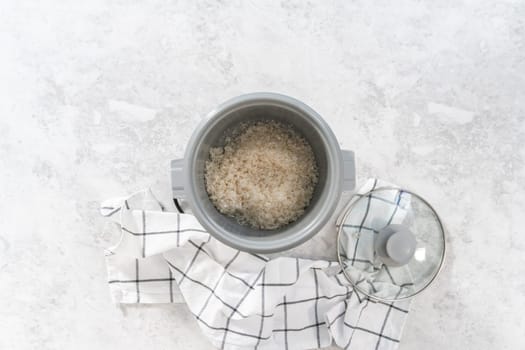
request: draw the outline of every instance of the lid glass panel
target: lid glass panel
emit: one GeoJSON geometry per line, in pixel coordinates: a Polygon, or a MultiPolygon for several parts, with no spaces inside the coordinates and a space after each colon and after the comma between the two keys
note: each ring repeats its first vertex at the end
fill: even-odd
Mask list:
{"type": "Polygon", "coordinates": [[[344,274],[356,289],[373,298],[385,301],[391,301],[411,297],[426,288],[435,278],[442,266],[445,250],[445,236],[442,224],[436,212],[423,198],[409,191],[391,187],[381,187],[363,195],[354,196],[345,210],[339,227],[338,242],[338,255],[344,274]]]}

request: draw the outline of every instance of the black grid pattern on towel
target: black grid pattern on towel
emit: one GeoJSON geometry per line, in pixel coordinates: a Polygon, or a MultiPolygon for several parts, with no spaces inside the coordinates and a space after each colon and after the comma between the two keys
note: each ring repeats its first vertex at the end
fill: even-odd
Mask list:
{"type": "MultiPolygon", "coordinates": [[[[366,208],[362,217],[352,218],[352,222],[345,222],[341,224],[345,233],[349,237],[357,233],[357,237],[352,247],[352,241],[348,241],[345,248],[345,244],[341,245],[341,257],[346,260],[342,263],[345,267],[349,265],[359,264],[364,268],[371,268],[375,271],[380,272],[384,271],[390,283],[402,288],[413,286],[413,283],[409,282],[404,283],[393,276],[387,265],[379,263],[375,258],[375,252],[373,257],[366,251],[360,251],[358,246],[362,235],[378,234],[381,227],[377,227],[377,225],[390,225],[401,210],[407,210],[406,203],[408,203],[409,194],[400,189],[386,193],[393,194],[383,197],[378,195],[370,194],[365,196],[358,194],[353,197],[365,198],[366,202],[366,208]],[[388,218],[384,223],[376,222],[369,217],[370,207],[375,207],[382,206],[388,218]],[[353,256],[348,256],[347,250],[353,251],[353,256]]],[[[378,184],[375,180],[369,190],[374,190],[378,184]]],[[[367,281],[370,285],[373,292],[377,292],[373,284],[367,281]]],[[[391,304],[386,304],[391,308],[396,307],[391,304]]]]}
{"type": "MultiPolygon", "coordinates": [[[[191,259],[184,270],[167,261],[166,277],[152,278],[144,275],[140,267],[141,259],[135,259],[135,278],[124,280],[110,280],[109,284],[135,284],[136,302],[140,304],[142,286],[149,283],[166,283],[170,302],[173,302],[173,281],[180,285],[190,283],[193,288],[206,289],[208,297],[204,299],[198,311],[190,310],[199,323],[204,327],[216,332],[222,332],[221,350],[228,347],[228,334],[236,335],[235,343],[238,343],[240,337],[246,338],[248,344],[253,344],[255,349],[263,345],[263,342],[271,338],[281,349],[287,349],[296,337],[312,337],[314,346],[321,347],[322,343],[321,339],[329,337],[327,329],[340,321],[348,331],[349,338],[345,348],[350,348],[353,338],[360,332],[376,338],[376,350],[384,343],[399,343],[399,339],[387,334],[387,324],[393,313],[407,314],[408,311],[393,304],[383,303],[383,317],[369,324],[353,323],[346,320],[346,308],[348,299],[360,297],[348,285],[341,282],[344,278],[340,273],[335,277],[338,284],[346,289],[346,292],[333,295],[322,295],[319,286],[318,276],[321,269],[313,268],[306,272],[304,278],[311,278],[315,287],[310,292],[305,291],[301,298],[291,300],[284,295],[282,301],[276,305],[270,314],[265,314],[268,310],[264,298],[271,293],[270,289],[294,286],[299,278],[299,259],[296,259],[296,269],[288,282],[270,280],[265,267],[254,278],[244,278],[234,275],[228,269],[241,254],[247,254],[266,263],[269,259],[261,255],[237,251],[228,263],[224,264],[222,273],[213,284],[208,285],[192,276],[192,269],[200,254],[209,254],[205,249],[210,240],[197,243],[190,240],[185,247],[194,249],[191,259]],[[217,290],[218,283],[226,276],[230,276],[241,282],[244,287],[241,298],[234,304],[227,301],[228,297],[217,290]],[[345,304],[345,310],[328,323],[319,310],[320,302],[338,299],[345,304]],[[250,293],[254,293],[258,288],[260,297],[260,313],[245,315],[239,310],[242,304],[250,293]],[[212,299],[221,304],[228,316],[223,324],[216,324],[214,318],[205,318],[206,311],[212,299]],[[236,314],[242,318],[258,318],[257,328],[242,328],[237,321],[236,326],[232,326],[232,317],[236,314]],[[296,317],[294,310],[310,310],[314,315],[313,320],[303,317],[296,317]],[[279,318],[281,324],[264,321],[277,315],[283,315],[279,318]],[[268,327],[274,327],[268,331],[268,327]]],[[[133,235],[140,235],[143,243],[143,254],[144,256],[149,235],[164,234],[176,234],[178,243],[182,234],[201,231],[200,228],[181,230],[178,222],[175,230],[162,232],[148,232],[147,212],[142,211],[142,232],[138,233],[122,226],[123,231],[133,235]]],[[[106,207],[105,217],[120,212],[121,208],[106,207]]],[[[374,301],[359,299],[360,302],[372,303],[374,301]]],[[[329,262],[326,267],[332,267],[333,263],[329,262]]],[[[128,202],[123,203],[129,209],[128,202]]],[[[360,229],[369,229],[362,225],[360,229]]],[[[180,204],[176,208],[180,210],[180,204]]],[[[364,217],[362,223],[366,222],[364,217]]]]}
{"type": "MultiPolygon", "coordinates": [[[[359,256],[359,243],[362,234],[378,234],[379,232],[378,228],[365,225],[368,219],[370,208],[374,205],[374,201],[378,201],[383,202],[391,206],[391,213],[385,225],[391,224],[399,209],[406,209],[402,204],[403,194],[407,194],[401,190],[396,190],[395,199],[391,200],[378,196],[370,194],[366,196],[366,209],[364,215],[360,220],[360,224],[346,222],[341,224],[347,236],[354,234],[358,235],[354,245],[353,246],[353,252],[352,257],[349,257],[344,245],[341,248],[341,256],[346,259],[345,263],[352,265],[359,263],[372,267],[377,270],[380,269],[385,269],[386,272],[393,284],[397,284],[394,279],[387,266],[382,264],[380,268],[377,268],[372,260],[359,256]]],[[[377,180],[375,180],[372,186],[371,190],[375,189],[377,185],[377,180]]],[[[357,194],[355,197],[361,198],[365,196],[357,194]]]]}

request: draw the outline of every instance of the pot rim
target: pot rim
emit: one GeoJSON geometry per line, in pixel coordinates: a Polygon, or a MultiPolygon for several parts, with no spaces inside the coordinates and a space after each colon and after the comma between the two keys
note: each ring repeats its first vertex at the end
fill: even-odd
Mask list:
{"type": "Polygon", "coordinates": [[[335,135],[325,120],[313,109],[297,99],[281,94],[269,92],[256,92],[238,96],[224,102],[207,114],[203,121],[197,126],[190,139],[187,146],[184,159],[185,164],[184,168],[185,190],[188,201],[194,215],[205,229],[214,237],[226,245],[237,249],[254,253],[271,253],[286,250],[305,242],[319,232],[333,215],[341,196],[343,183],[343,162],[342,153],[335,135]],[[327,149],[327,157],[332,174],[327,178],[328,186],[324,191],[328,192],[327,199],[317,214],[316,218],[309,221],[306,226],[296,230],[284,231],[277,235],[269,235],[265,237],[241,236],[225,230],[208,217],[202,207],[196,201],[197,195],[193,179],[195,170],[196,148],[208,131],[225,113],[239,108],[251,105],[276,105],[297,110],[308,117],[321,133],[327,149]]]}

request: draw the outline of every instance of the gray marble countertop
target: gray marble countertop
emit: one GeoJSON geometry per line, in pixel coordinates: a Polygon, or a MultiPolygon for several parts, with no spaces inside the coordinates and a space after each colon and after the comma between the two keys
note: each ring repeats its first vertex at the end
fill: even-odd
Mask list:
{"type": "MultiPolygon", "coordinates": [[[[356,151],[360,180],[374,175],[414,190],[433,203],[447,225],[449,250],[447,265],[433,287],[415,299],[399,349],[516,349],[525,344],[525,237],[522,220],[525,210],[525,1],[491,1],[225,1],[29,1],[7,0],[0,2],[0,302],[0,349],[210,349],[184,304],[118,307],[110,302],[102,250],[115,238],[103,233],[103,221],[97,214],[97,202],[110,196],[126,194],[150,185],[161,195],[168,196],[168,160],[180,157],[192,130],[211,108],[232,96],[251,91],[276,91],[293,96],[312,106],[329,122],[343,147],[356,151]]],[[[325,254],[333,255],[333,240],[320,238],[325,254]]],[[[295,251],[307,255],[307,246],[295,251]]]]}

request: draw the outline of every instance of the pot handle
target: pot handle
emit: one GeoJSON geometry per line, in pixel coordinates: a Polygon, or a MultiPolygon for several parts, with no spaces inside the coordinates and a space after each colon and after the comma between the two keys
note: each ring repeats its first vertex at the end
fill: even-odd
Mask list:
{"type": "Polygon", "coordinates": [[[356,176],[355,157],[354,152],[349,150],[342,150],[343,162],[343,183],[342,192],[348,192],[354,190],[356,185],[356,176]]]}
{"type": "Polygon", "coordinates": [[[184,159],[176,159],[171,161],[170,165],[171,171],[170,169],[171,184],[173,196],[175,198],[185,198],[184,189],[184,178],[183,171],[184,159]]]}

